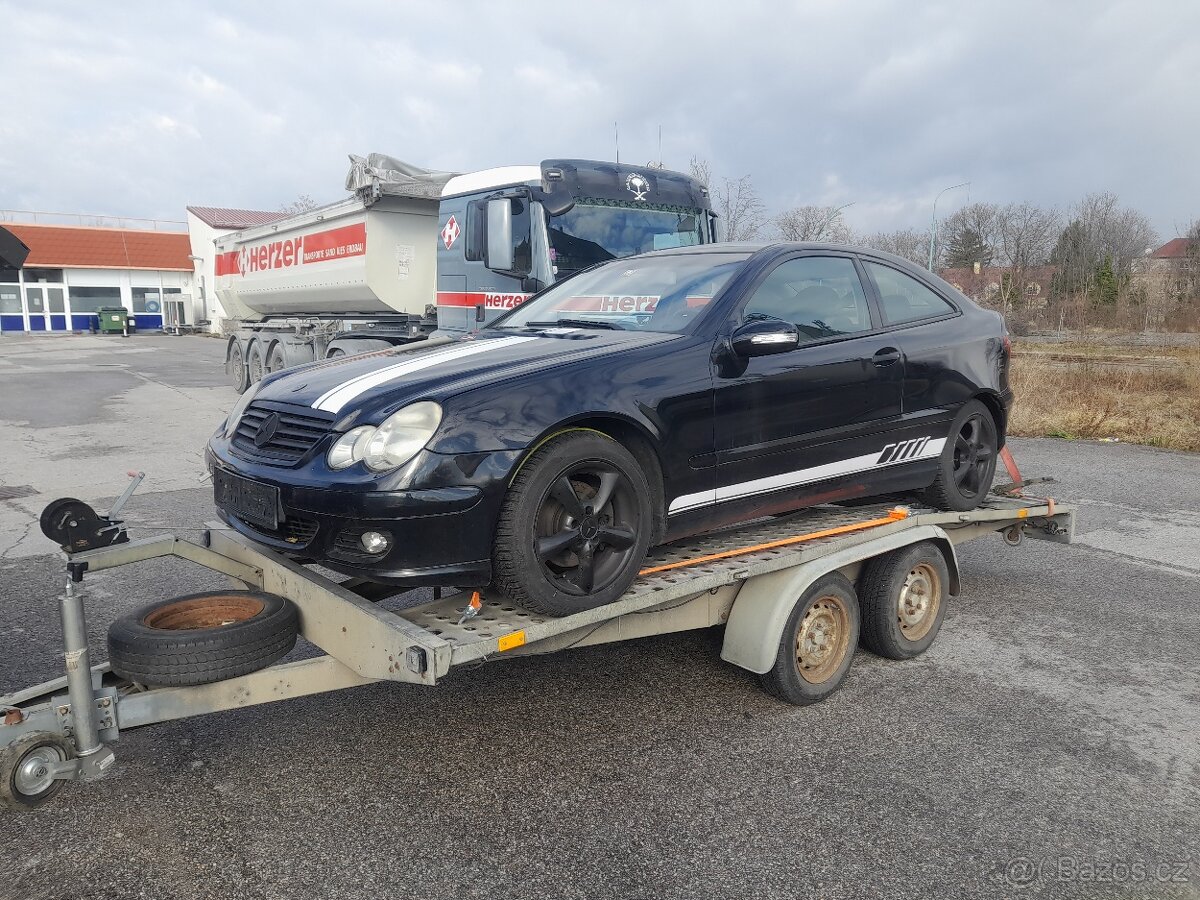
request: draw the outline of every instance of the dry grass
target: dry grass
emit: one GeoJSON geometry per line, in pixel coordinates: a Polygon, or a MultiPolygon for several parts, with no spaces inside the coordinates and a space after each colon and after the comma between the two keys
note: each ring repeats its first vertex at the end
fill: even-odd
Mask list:
{"type": "Polygon", "coordinates": [[[1200,349],[1101,347],[1086,344],[1056,345],[1020,342],[1015,344],[1011,380],[1017,400],[1009,430],[1012,435],[1094,439],[1106,438],[1179,450],[1200,451],[1200,349]]]}

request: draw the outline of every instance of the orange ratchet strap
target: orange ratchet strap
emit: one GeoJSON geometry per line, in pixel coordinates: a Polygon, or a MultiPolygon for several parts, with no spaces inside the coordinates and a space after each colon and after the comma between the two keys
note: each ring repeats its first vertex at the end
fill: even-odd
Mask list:
{"type": "Polygon", "coordinates": [[[728,558],[759,552],[776,548],[877,527],[906,519],[909,515],[908,509],[897,507],[889,511],[888,516],[810,533],[752,546],[699,557],[692,559],[643,569],[638,574],[644,576],[728,558]]]}

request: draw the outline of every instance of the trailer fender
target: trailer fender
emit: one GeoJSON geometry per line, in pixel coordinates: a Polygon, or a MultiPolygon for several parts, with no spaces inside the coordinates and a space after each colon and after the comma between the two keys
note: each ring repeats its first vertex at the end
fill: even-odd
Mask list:
{"type": "Polygon", "coordinates": [[[941,528],[933,525],[923,525],[871,540],[789,568],[751,578],[742,587],[735,600],[726,626],[721,659],[758,674],[768,672],[775,664],[779,645],[787,619],[799,598],[810,585],[829,572],[843,569],[852,582],[856,580],[862,563],[866,560],[921,541],[932,541],[943,550],[950,574],[951,595],[959,592],[959,568],[953,544],[941,528]]]}

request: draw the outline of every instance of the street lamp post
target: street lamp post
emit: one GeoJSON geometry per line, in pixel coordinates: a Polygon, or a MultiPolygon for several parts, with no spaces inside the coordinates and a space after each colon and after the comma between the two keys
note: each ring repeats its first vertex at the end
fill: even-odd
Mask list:
{"type": "Polygon", "coordinates": [[[934,254],[937,231],[936,209],[938,201],[943,194],[950,190],[962,187],[968,187],[972,182],[966,182],[947,187],[941,190],[935,197],[932,216],[930,242],[927,269],[932,272],[934,263],[934,254]]]}

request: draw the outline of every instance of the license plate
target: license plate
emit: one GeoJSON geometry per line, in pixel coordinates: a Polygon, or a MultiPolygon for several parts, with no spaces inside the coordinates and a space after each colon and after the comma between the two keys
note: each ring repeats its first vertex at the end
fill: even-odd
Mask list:
{"type": "Polygon", "coordinates": [[[214,473],[214,498],[217,505],[224,510],[255,525],[271,530],[278,529],[279,492],[277,487],[246,479],[217,468],[214,473]]]}

